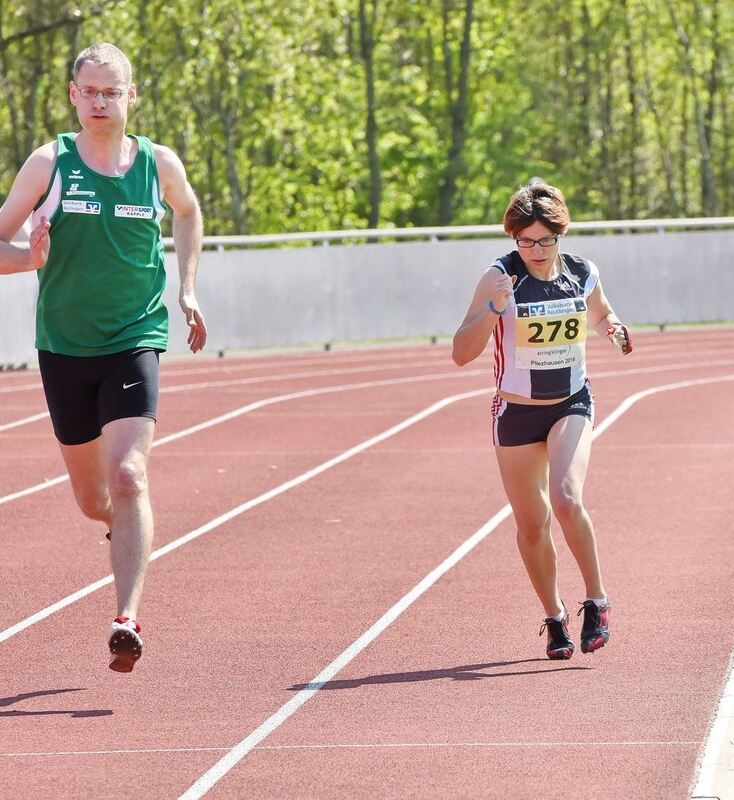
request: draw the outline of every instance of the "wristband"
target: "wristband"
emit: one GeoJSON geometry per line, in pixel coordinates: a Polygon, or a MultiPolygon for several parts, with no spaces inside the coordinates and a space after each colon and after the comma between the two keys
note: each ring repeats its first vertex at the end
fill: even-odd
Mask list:
{"type": "Polygon", "coordinates": [[[506,312],[506,308],[501,311],[498,311],[494,306],[492,302],[492,298],[488,302],[488,309],[499,317],[503,316],[506,312]]]}

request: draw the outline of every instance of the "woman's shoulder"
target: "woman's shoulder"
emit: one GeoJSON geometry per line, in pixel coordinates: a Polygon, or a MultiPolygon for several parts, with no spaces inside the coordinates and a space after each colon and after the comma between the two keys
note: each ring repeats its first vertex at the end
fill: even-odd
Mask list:
{"type": "Polygon", "coordinates": [[[497,258],[489,265],[506,274],[511,275],[518,275],[524,271],[524,264],[517,251],[512,252],[497,258]]]}
{"type": "Polygon", "coordinates": [[[590,277],[598,277],[599,271],[596,265],[592,260],[573,254],[562,252],[561,257],[565,266],[571,273],[579,279],[587,280],[590,277]]]}

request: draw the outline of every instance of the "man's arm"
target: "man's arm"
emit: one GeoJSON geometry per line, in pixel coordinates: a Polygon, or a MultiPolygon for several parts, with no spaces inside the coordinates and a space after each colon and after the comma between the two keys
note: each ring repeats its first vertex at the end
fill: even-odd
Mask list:
{"type": "Polygon", "coordinates": [[[39,269],[45,265],[50,248],[49,223],[45,218],[30,232],[29,247],[18,247],[10,243],[32,213],[33,209],[46,190],[50,180],[56,156],[56,143],[49,143],[36,150],[23,165],[16,178],[5,202],[0,210],[0,275],[39,269]]]}
{"type": "Polygon", "coordinates": [[[155,145],[156,164],[161,182],[162,195],[173,211],[173,239],[178,262],[180,279],[179,302],[190,330],[188,340],[189,348],[195,353],[204,347],[207,335],[206,325],[195,296],[195,279],[202,246],[203,230],[202,216],[197,199],[187,179],[183,164],[173,151],[160,145],[155,145]]]}

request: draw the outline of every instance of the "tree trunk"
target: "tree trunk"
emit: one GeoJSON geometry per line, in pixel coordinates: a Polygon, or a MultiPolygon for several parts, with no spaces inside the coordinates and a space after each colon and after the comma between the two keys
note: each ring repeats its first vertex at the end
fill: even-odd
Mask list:
{"type": "Polygon", "coordinates": [[[637,198],[638,194],[637,165],[637,149],[641,139],[639,127],[639,105],[632,35],[633,26],[630,11],[627,0],[621,0],[625,38],[625,62],[627,82],[627,94],[630,110],[626,152],[626,156],[628,163],[629,198],[625,215],[631,218],[635,218],[638,210],[637,198]]]}
{"type": "Polygon", "coordinates": [[[376,95],[374,73],[374,37],[378,0],[373,0],[371,18],[368,20],[367,0],[359,0],[360,50],[361,58],[364,66],[367,110],[365,134],[368,152],[368,160],[370,193],[368,223],[368,228],[377,228],[379,223],[382,186],[379,156],[377,148],[376,95]]]}
{"type": "Polygon", "coordinates": [[[705,216],[714,216],[716,212],[716,201],[715,182],[712,167],[710,151],[710,141],[707,136],[705,116],[701,99],[698,89],[690,39],[683,28],[678,22],[674,6],[670,4],[669,10],[674,29],[683,48],[685,59],[685,69],[693,99],[696,130],[699,149],[699,155],[702,211],[705,216]]]}
{"type": "Polygon", "coordinates": [[[656,138],[667,192],[667,204],[666,215],[677,218],[679,211],[679,206],[676,194],[674,181],[673,164],[666,132],[668,127],[660,114],[655,97],[649,63],[645,61],[645,72],[644,87],[647,104],[653,115],[656,138]]]}
{"type": "Polygon", "coordinates": [[[446,81],[446,88],[451,126],[451,137],[446,168],[439,184],[439,194],[438,225],[447,225],[451,223],[455,208],[455,198],[458,180],[464,171],[463,151],[466,138],[466,123],[468,100],[468,80],[471,57],[471,32],[473,20],[473,0],[465,0],[463,32],[459,53],[459,77],[458,86],[455,93],[453,74],[453,58],[449,42],[448,18],[449,14],[449,0],[443,0],[443,46],[446,81]]]}
{"type": "Polygon", "coordinates": [[[690,216],[690,204],[688,178],[688,158],[689,120],[688,107],[689,103],[688,92],[688,83],[684,82],[682,87],[681,100],[681,115],[682,127],[681,144],[679,152],[680,173],[682,209],[684,218],[690,216]]]}
{"type": "Polygon", "coordinates": [[[602,134],[601,149],[602,160],[604,165],[604,171],[607,181],[608,214],[613,219],[620,219],[620,202],[618,186],[616,165],[612,150],[614,129],[613,122],[613,55],[611,51],[606,51],[606,69],[604,93],[601,99],[602,106],[601,113],[602,134]]]}

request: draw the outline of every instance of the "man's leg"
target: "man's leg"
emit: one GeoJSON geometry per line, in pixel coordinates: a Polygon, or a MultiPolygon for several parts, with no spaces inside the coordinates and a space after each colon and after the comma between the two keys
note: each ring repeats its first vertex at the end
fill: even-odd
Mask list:
{"type": "Polygon", "coordinates": [[[137,618],[144,580],[153,540],[153,519],[148,490],[147,465],[154,433],[154,421],[148,418],[137,417],[112,420],[103,427],[103,444],[104,472],[114,514],[112,524],[111,557],[116,589],[119,617],[137,618]]]}
{"type": "Polygon", "coordinates": [[[60,443],[60,447],[77,504],[85,516],[103,522],[110,530],[112,525],[113,511],[105,475],[102,438],[98,437],[92,441],[78,445],[65,445],[60,443]]]}

